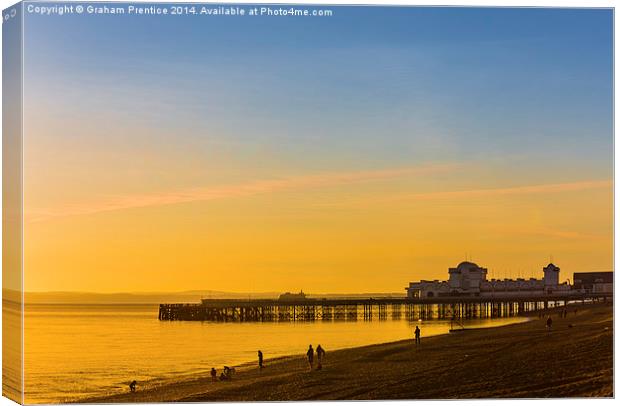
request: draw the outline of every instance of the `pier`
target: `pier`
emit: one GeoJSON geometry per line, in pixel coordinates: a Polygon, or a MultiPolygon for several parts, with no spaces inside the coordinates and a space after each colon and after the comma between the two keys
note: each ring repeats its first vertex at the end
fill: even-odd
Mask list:
{"type": "Polygon", "coordinates": [[[522,315],[529,312],[542,311],[571,303],[579,303],[584,304],[612,300],[612,293],[573,294],[538,296],[516,296],[508,298],[450,296],[420,299],[402,298],[307,299],[290,301],[271,299],[244,300],[222,299],[203,299],[201,303],[177,304],[160,304],[158,320],[167,321],[255,322],[330,321],[385,320],[389,319],[426,320],[436,319],[440,320],[509,317],[522,315]]]}

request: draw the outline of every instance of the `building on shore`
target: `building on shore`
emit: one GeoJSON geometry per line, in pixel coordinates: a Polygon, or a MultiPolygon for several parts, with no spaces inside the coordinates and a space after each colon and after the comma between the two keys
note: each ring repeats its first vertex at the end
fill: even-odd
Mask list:
{"type": "Polygon", "coordinates": [[[521,278],[515,279],[487,279],[487,269],[479,266],[475,263],[464,261],[454,268],[448,268],[449,279],[445,281],[433,280],[424,280],[417,282],[411,282],[406,289],[408,299],[453,296],[470,296],[486,298],[495,297],[538,296],[566,293],[571,292],[571,287],[567,282],[559,283],[560,268],[551,263],[542,269],[543,273],[543,279],[532,278],[528,279],[521,278]]]}
{"type": "Polygon", "coordinates": [[[613,272],[579,272],[573,274],[573,289],[577,290],[583,293],[613,293],[613,272]]]}

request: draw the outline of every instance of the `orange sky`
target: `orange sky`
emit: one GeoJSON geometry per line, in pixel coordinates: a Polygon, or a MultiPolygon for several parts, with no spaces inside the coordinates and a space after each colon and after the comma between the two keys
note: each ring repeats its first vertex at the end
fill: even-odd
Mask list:
{"type": "Polygon", "coordinates": [[[490,269],[490,277],[539,277],[551,254],[562,270],[562,279],[571,277],[573,272],[612,268],[611,181],[605,180],[491,186],[485,177],[500,170],[479,165],[435,164],[416,167],[286,176],[208,187],[73,200],[65,202],[50,192],[50,205],[43,207],[29,206],[26,211],[26,287],[27,291],[54,290],[111,292],[122,291],[168,291],[207,289],[241,292],[305,289],[309,292],[329,292],[400,291],[410,280],[447,278],[447,268],[468,257],[490,269]]]}

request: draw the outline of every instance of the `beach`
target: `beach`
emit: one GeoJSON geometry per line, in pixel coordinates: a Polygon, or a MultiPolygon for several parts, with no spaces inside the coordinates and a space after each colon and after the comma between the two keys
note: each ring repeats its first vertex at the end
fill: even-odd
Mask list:
{"type": "Polygon", "coordinates": [[[139,387],[136,392],[80,399],[89,403],[182,401],[186,402],[227,401],[244,401],[412,399],[583,397],[613,397],[613,307],[609,304],[569,306],[566,319],[559,317],[559,309],[551,309],[546,313],[554,319],[552,329],[547,331],[545,319],[534,313],[528,322],[494,328],[474,329],[426,338],[422,330],[422,343],[417,348],[412,340],[333,351],[328,351],[321,371],[310,370],[302,348],[299,356],[271,359],[265,354],[265,368],[261,371],[254,365],[239,366],[232,381],[211,381],[208,369],[192,378],[156,386],[139,387]]]}

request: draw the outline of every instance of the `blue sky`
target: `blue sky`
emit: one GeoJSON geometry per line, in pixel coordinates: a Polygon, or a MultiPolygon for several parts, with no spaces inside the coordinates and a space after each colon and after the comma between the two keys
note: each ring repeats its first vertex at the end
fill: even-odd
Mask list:
{"type": "MultiPolygon", "coordinates": [[[[175,108],[200,128],[248,134],[247,121],[253,121],[254,137],[277,138],[277,143],[310,144],[357,143],[361,153],[378,152],[381,160],[401,159],[404,151],[432,159],[445,155],[525,153],[565,154],[566,158],[610,162],[611,148],[612,11],[608,10],[363,7],[336,7],[333,18],[222,17],[218,18],[131,16],[26,16],[26,57],[33,76],[45,82],[52,78],[58,84],[79,80],[89,89],[104,86],[101,102],[113,109],[106,97],[122,97],[122,92],[142,92],[145,111],[137,107],[133,117],[174,127],[179,125],[159,113],[175,108]],[[156,100],[166,99],[174,105],[149,105],[149,94],[156,100]],[[394,148],[386,147],[382,137],[388,132],[394,148]]],[[[134,106],[141,98],[126,100],[134,106]]],[[[121,99],[116,108],[126,110],[121,99]]]]}

